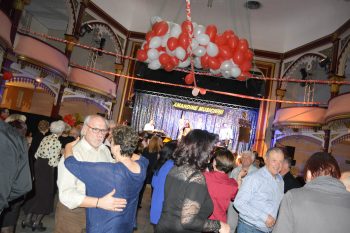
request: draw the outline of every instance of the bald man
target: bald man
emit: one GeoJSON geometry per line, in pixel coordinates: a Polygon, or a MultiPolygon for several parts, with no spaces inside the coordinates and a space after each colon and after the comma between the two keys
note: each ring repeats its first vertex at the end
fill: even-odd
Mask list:
{"type": "Polygon", "coordinates": [[[340,180],[342,181],[346,188],[349,193],[350,191],[350,171],[345,171],[347,172],[343,172],[341,175],[340,180]]]}

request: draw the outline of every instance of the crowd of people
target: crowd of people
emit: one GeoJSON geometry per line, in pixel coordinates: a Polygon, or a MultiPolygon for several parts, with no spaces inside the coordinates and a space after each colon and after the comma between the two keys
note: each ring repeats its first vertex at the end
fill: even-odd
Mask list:
{"type": "Polygon", "coordinates": [[[270,232],[278,233],[325,232],[347,232],[350,228],[350,197],[349,172],[341,173],[337,162],[331,154],[324,152],[316,152],[307,160],[304,170],[305,185],[297,180],[291,172],[292,162],[291,158],[286,156],[282,149],[274,147],[268,150],[263,159],[250,151],[244,151],[238,155],[223,147],[217,147],[219,136],[204,130],[189,128],[188,132],[181,135],[181,139],[167,142],[157,135],[147,132],[138,134],[129,126],[116,124],[98,115],[87,116],[81,128],[72,128],[60,120],[49,122],[45,120],[39,121],[36,131],[28,135],[25,116],[2,112],[0,123],[0,149],[1,153],[0,170],[1,179],[0,200],[0,219],[1,233],[13,233],[18,220],[23,228],[29,227],[34,231],[46,231],[41,219],[55,210],[55,233],[106,232],[115,232],[130,233],[137,227],[136,214],[141,205],[142,196],[146,187],[152,187],[150,217],[150,221],[156,233],[185,232],[253,233],[270,232]],[[25,212],[25,219],[17,220],[21,209],[25,212]],[[57,189],[58,201],[55,208],[54,197],[57,189]]]}

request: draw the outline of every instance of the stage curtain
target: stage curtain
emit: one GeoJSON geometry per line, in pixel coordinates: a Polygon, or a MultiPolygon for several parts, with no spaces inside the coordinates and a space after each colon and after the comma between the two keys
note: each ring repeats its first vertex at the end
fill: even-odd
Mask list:
{"type": "Polygon", "coordinates": [[[246,149],[250,149],[254,142],[256,128],[258,117],[258,109],[247,108],[234,105],[230,106],[225,106],[195,102],[190,100],[185,100],[182,98],[170,97],[163,95],[159,96],[155,94],[136,92],[133,109],[132,126],[137,132],[142,132],[144,125],[152,119],[155,119],[155,129],[162,130],[173,139],[176,140],[179,132],[179,121],[184,114],[184,118],[189,120],[193,129],[201,129],[218,134],[223,123],[227,123],[232,130],[233,134],[233,139],[230,148],[234,151],[241,151],[246,149]],[[217,115],[198,112],[180,110],[173,107],[173,103],[174,101],[205,106],[209,106],[224,109],[225,113],[222,115],[217,115]],[[240,129],[239,119],[241,119],[243,118],[250,123],[250,137],[248,143],[239,143],[238,141],[240,129]]]}

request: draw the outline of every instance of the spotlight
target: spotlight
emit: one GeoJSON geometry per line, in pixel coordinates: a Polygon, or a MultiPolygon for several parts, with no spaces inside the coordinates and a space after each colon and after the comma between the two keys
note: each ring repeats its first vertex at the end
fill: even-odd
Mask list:
{"type": "MultiPolygon", "coordinates": [[[[103,50],[106,42],[106,39],[105,38],[101,38],[99,48],[101,50],[103,50]]],[[[103,52],[102,51],[98,51],[98,55],[101,56],[103,55],[103,52]]]]}
{"type": "Polygon", "coordinates": [[[93,29],[91,25],[89,24],[84,24],[80,29],[79,35],[81,36],[79,37],[83,37],[86,33],[90,33],[93,29]]]}

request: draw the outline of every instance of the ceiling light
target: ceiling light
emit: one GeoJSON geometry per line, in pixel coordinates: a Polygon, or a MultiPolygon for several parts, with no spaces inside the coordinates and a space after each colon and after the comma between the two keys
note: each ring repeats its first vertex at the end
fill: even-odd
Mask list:
{"type": "Polygon", "coordinates": [[[259,1],[249,0],[251,1],[247,1],[244,5],[247,9],[254,10],[261,8],[262,5],[261,4],[259,1]]]}

